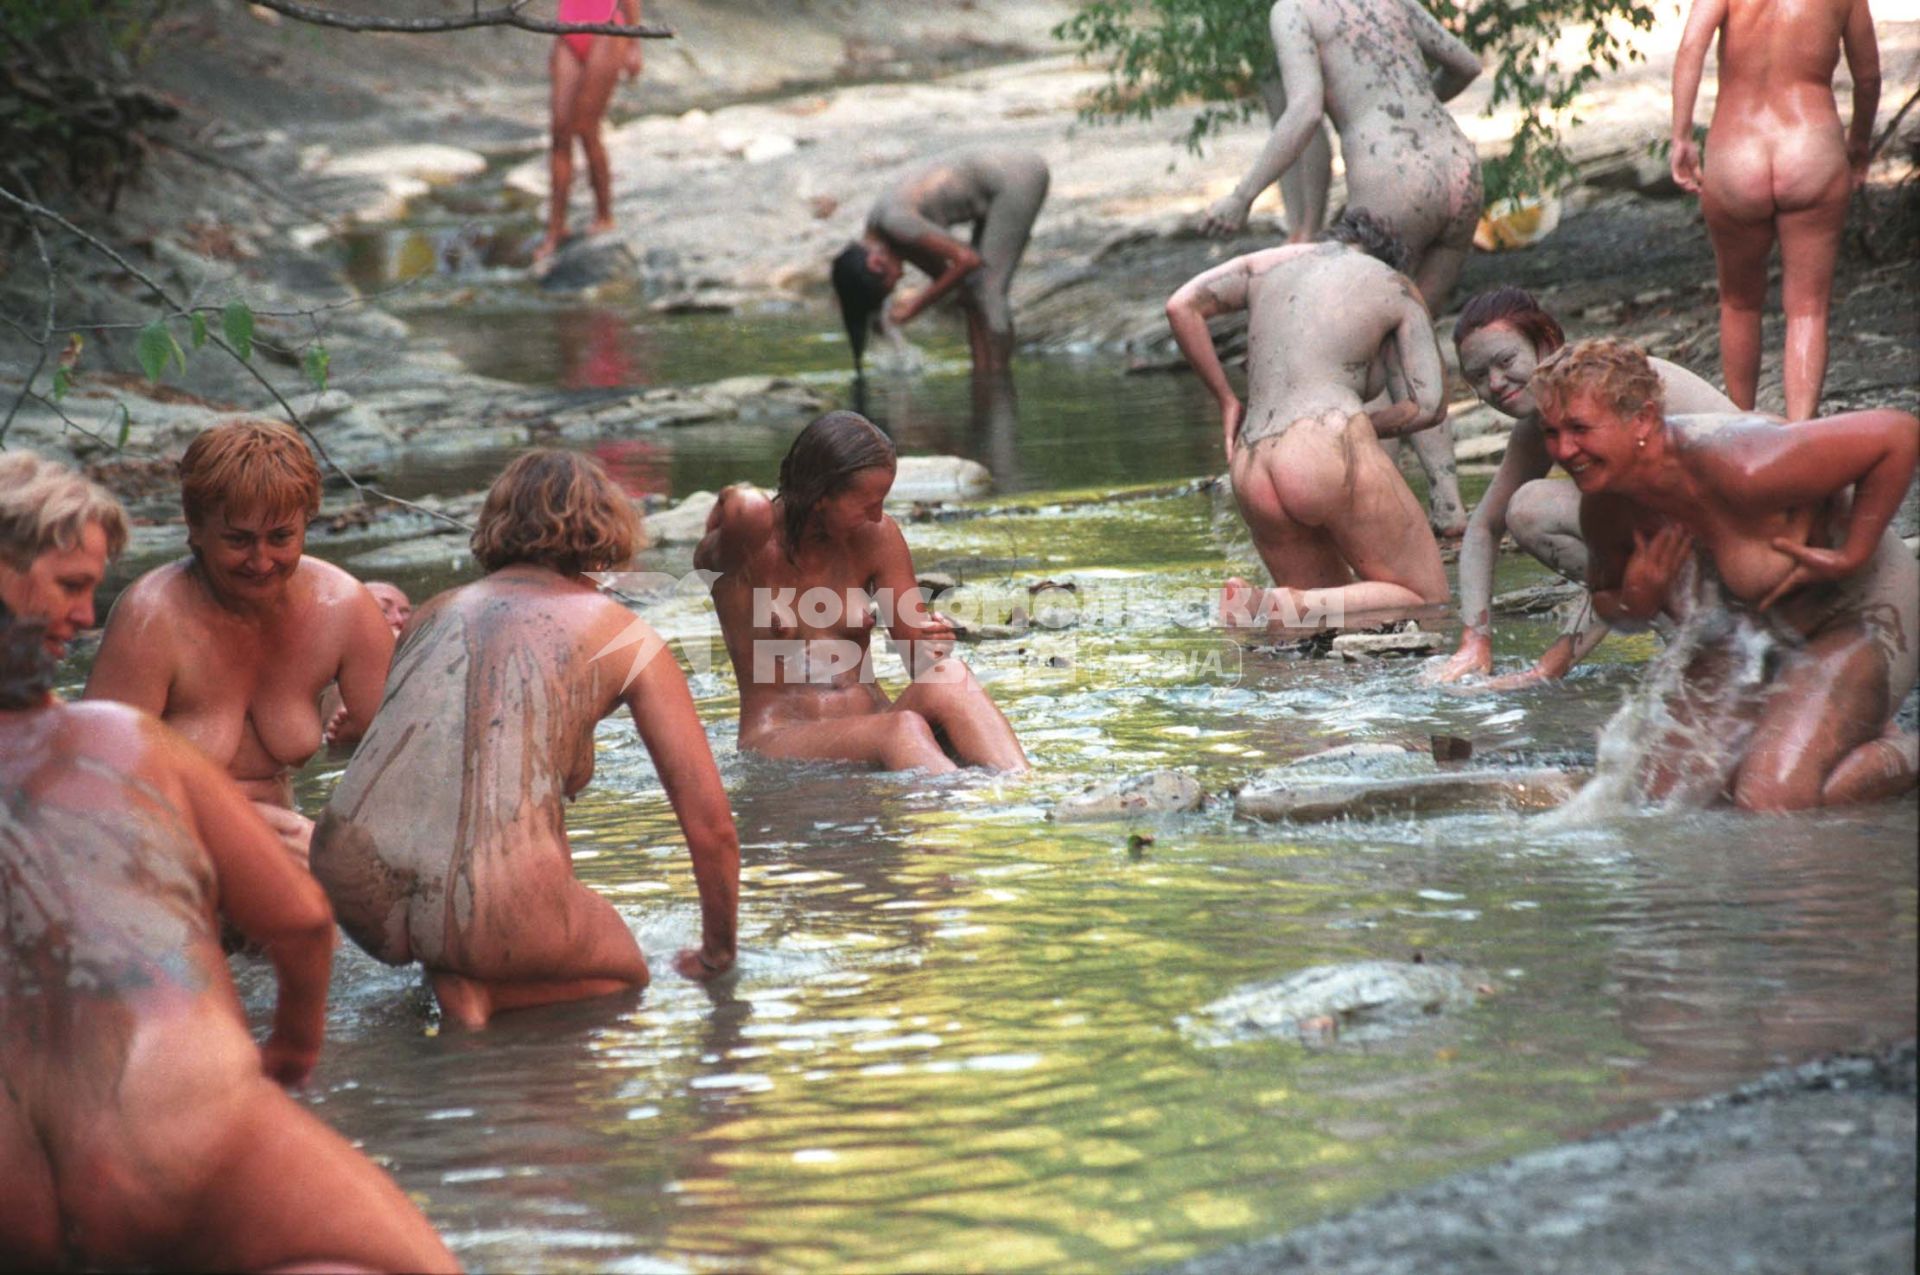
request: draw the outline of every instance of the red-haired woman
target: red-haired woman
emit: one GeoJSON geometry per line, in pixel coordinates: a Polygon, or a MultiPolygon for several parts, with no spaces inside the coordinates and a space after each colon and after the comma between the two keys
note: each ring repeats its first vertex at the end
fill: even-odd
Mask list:
{"type": "Polygon", "coordinates": [[[238,782],[304,866],[313,825],[293,808],[291,775],[330,738],[345,743],[358,738],[373,718],[392,652],[394,638],[376,600],[350,573],[303,554],[307,524],[319,508],[320,474],[307,445],[292,428],[276,422],[239,419],[207,429],[190,443],[179,466],[190,557],[145,573],[122,594],[111,613],[85,696],[126,702],[153,713],[197,745],[238,782]],[[322,722],[318,703],[329,683],[337,683],[345,711],[333,723],[322,722]]]}
{"type": "Polygon", "coordinates": [[[314,836],[313,867],[350,938],[387,964],[423,963],[446,1019],[475,1028],[504,1010],[644,988],[649,966],[617,910],[573,877],[565,806],[593,777],[595,724],[626,705],[686,835],[702,907],[703,945],[678,953],[675,967],[691,978],[709,979],[734,962],[739,850],[730,808],[685,679],[650,628],[598,589],[583,573],[623,568],[641,545],[641,526],[630,502],[596,461],[576,453],[540,449],[514,460],[488,492],[471,544],[486,577],[430,599],[410,619],[378,717],[333,794],[314,836]],[[653,655],[634,670],[622,639],[653,655]]]}
{"type": "Polygon", "coordinates": [[[1628,343],[1601,339],[1567,347],[1544,362],[1531,381],[1549,452],[1569,473],[1582,494],[1581,524],[1592,556],[1589,578],[1596,612],[1607,621],[1646,622],[1668,604],[1679,572],[1696,553],[1702,575],[1716,580],[1725,603],[1763,617],[1784,643],[1728,792],[1742,808],[1777,812],[1888,796],[1912,787],[1920,750],[1890,719],[1915,683],[1920,650],[1920,564],[1889,528],[1920,460],[1920,420],[1901,410],[1868,410],[1788,425],[1750,415],[1668,417],[1659,380],[1642,351],[1628,343]]]}
{"type": "Polygon", "coordinates": [[[838,410],[816,419],[797,436],[781,466],[779,491],[771,500],[747,486],[723,490],[695,556],[695,566],[718,572],[713,597],[741,693],[739,746],[776,757],[848,760],[884,769],[954,770],[957,763],[1010,771],[1027,769],[1027,759],[1010,725],[962,662],[952,656],[952,625],[923,608],[907,544],[883,506],[897,471],[893,444],[859,413],[838,410]],[[869,644],[877,621],[903,649],[912,683],[892,702],[873,679],[869,644]]]}
{"type": "MultiPolygon", "coordinates": [[[[1502,533],[1510,531],[1521,549],[1571,581],[1586,583],[1588,554],[1579,530],[1579,492],[1571,483],[1546,479],[1552,467],[1529,382],[1538,362],[1566,344],[1561,326],[1526,290],[1503,286],[1469,299],[1452,333],[1462,372],[1482,402],[1514,420],[1501,465],[1470,518],[1459,558],[1459,611],[1465,624],[1460,647],[1437,674],[1445,683],[1492,671],[1492,629],[1490,604],[1495,562],[1502,533]]],[[[1605,638],[1610,626],[1593,616],[1590,603],[1583,600],[1565,631],[1528,670],[1480,684],[1487,689],[1506,689],[1563,676],[1605,638]]],[[[1671,414],[1735,411],[1730,400],[1697,375],[1669,361],[1650,359],[1671,414]]]]}

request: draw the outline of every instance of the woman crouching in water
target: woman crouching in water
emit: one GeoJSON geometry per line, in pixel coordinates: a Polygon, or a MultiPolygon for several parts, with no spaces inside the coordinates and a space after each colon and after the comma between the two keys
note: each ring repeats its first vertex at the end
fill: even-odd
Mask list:
{"type": "Polygon", "coordinates": [[[333,931],[327,903],[312,879],[290,859],[236,783],[189,741],[148,714],[118,703],[54,701],[45,621],[19,621],[0,603],[0,1267],[21,1269],[395,1270],[446,1271],[458,1266],[425,1219],[387,1175],[282,1090],[309,1077],[322,1042],[333,931]],[[272,961],[279,987],[271,1034],[256,1046],[221,950],[217,908],[272,961]]]}
{"type": "Polygon", "coordinates": [[[447,1020],[480,1028],[498,1011],[640,989],[650,980],[646,960],[619,913],[574,877],[564,809],[593,775],[595,723],[626,704],[687,838],[702,908],[703,946],[678,953],[675,968],[697,980],[723,973],[734,962],[739,850],[730,808],[684,677],[655,634],[582,574],[625,567],[641,543],[641,527],[629,501],[594,460],[572,453],[541,449],[516,459],[492,486],[470,543],[487,577],[429,600],[410,621],[378,714],[316,828],[312,865],[349,937],[387,964],[423,963],[447,1020]],[[623,637],[655,653],[631,674],[623,637]],[[620,658],[595,658],[619,642],[620,658]]]}
{"type": "Polygon", "coordinates": [[[1790,642],[1728,789],[1741,808],[1777,811],[1874,799],[1906,790],[1916,778],[1916,739],[1891,727],[1891,717],[1915,684],[1920,565],[1889,528],[1920,457],[1920,420],[1896,409],[1861,411],[1785,426],[1742,413],[1665,417],[1660,380],[1637,346],[1601,339],[1567,347],[1541,364],[1532,381],[1549,452],[1580,488],[1595,610],[1607,622],[1645,622],[1666,605],[1669,590],[1696,546],[1730,602],[1765,615],[1790,642]]]}
{"type": "Polygon", "coordinates": [[[1029,765],[1013,730],[963,663],[952,656],[953,626],[924,608],[903,534],[882,508],[897,471],[893,444],[860,414],[838,410],[816,419],[796,438],[781,466],[779,491],[771,500],[744,484],[723,490],[695,556],[695,566],[719,573],[712,594],[740,689],[740,747],[780,758],[851,760],[886,770],[952,771],[958,763],[1015,772],[1029,765]],[[894,643],[901,646],[912,683],[892,702],[873,680],[870,645],[876,605],[894,643]]]}
{"type": "MultiPolygon", "coordinates": [[[[1500,538],[1508,530],[1520,548],[1570,581],[1586,584],[1589,555],[1579,529],[1580,494],[1574,485],[1546,477],[1554,464],[1542,436],[1539,412],[1528,383],[1539,361],[1566,345],[1561,325],[1526,290],[1504,286],[1472,297],[1463,308],[1452,334],[1462,373],[1482,402],[1514,421],[1498,471],[1474,509],[1460,550],[1458,611],[1465,622],[1460,647],[1435,676],[1442,683],[1492,671],[1491,595],[1500,538]]],[[[1530,669],[1483,683],[1478,689],[1505,690],[1562,677],[1606,637],[1610,625],[1592,615],[1590,598],[1584,598],[1561,633],[1530,669]]],[[[1737,411],[1733,401],[1685,367],[1652,357],[1649,364],[1660,381],[1666,411],[1676,414],[1737,411]]]]}

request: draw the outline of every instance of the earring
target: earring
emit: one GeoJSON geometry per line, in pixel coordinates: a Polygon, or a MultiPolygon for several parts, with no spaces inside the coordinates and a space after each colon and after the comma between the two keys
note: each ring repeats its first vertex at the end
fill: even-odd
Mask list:
{"type": "Polygon", "coordinates": [[[1644,436],[1636,439],[1636,447],[1643,450],[1646,444],[1646,439],[1644,436]]]}

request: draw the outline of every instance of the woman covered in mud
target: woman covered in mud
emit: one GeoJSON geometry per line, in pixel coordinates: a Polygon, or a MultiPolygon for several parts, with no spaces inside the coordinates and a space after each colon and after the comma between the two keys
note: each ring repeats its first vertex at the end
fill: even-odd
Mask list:
{"type": "Polygon", "coordinates": [[[1014,332],[1009,296],[1010,284],[1048,190],[1050,175],[1044,159],[1036,152],[1007,148],[961,150],[941,156],[899,178],[874,204],[861,239],[846,246],[833,262],[831,273],[859,373],[869,329],[910,262],[932,277],[930,285],[886,310],[887,331],[894,333],[954,289],[960,289],[967,320],[973,367],[979,374],[1005,369],[1011,360],[1014,332]],[[947,229],[962,222],[972,225],[971,243],[954,238],[947,229]]]}
{"type": "MultiPolygon", "coordinates": [[[[1523,550],[1570,581],[1586,583],[1588,554],[1579,529],[1580,493],[1573,484],[1546,478],[1552,466],[1529,382],[1538,362],[1566,344],[1560,323],[1521,288],[1502,287],[1472,297],[1463,308],[1452,333],[1461,371],[1482,402],[1514,420],[1501,465],[1471,516],[1459,559],[1459,611],[1466,624],[1459,649],[1436,674],[1443,683],[1492,671],[1491,599],[1495,560],[1502,533],[1509,531],[1523,550]]],[[[1589,596],[1574,612],[1567,627],[1529,670],[1479,684],[1483,689],[1502,690],[1562,677],[1606,637],[1610,626],[1593,615],[1589,596]]],[[[1669,413],[1732,412],[1735,404],[1701,378],[1672,362],[1650,358],[1669,413]]]]}
{"type": "Polygon", "coordinates": [[[314,881],[291,862],[236,784],[187,740],[146,714],[118,704],[54,702],[43,624],[17,621],[0,606],[0,1263],[25,1268],[285,1269],[454,1270],[457,1265],[423,1216],[384,1173],[280,1089],[307,1079],[322,1043],[333,931],[328,905],[314,881]],[[270,1036],[256,1046],[221,949],[217,909],[272,961],[280,987],[270,1036]]]}
{"type": "Polygon", "coordinates": [[[1189,279],[1169,299],[1165,310],[1177,345],[1218,403],[1235,502],[1276,587],[1262,590],[1235,576],[1226,582],[1219,604],[1222,624],[1277,629],[1336,627],[1393,619],[1412,609],[1445,602],[1449,588],[1438,547],[1406,482],[1376,440],[1431,428],[1444,417],[1444,368],[1426,307],[1405,274],[1405,250],[1387,228],[1363,209],[1348,207],[1317,243],[1266,249],[1235,258],[1189,279]],[[1243,405],[1221,363],[1207,323],[1214,315],[1247,312],[1247,398],[1243,405]],[[1386,391],[1395,401],[1368,415],[1362,406],[1386,391]]]}
{"type": "MultiPolygon", "coordinates": [[[[1907,789],[1916,775],[1916,739],[1892,726],[1892,716],[1915,683],[1920,564],[1889,528],[1920,457],[1920,419],[1899,410],[1857,411],[1789,426],[1749,415],[1666,416],[1660,379],[1637,346],[1604,339],[1569,346],[1542,363],[1531,382],[1549,452],[1580,488],[1595,611],[1608,623],[1644,622],[1668,604],[1673,584],[1697,547],[1704,587],[1716,586],[1728,605],[1762,619],[1785,643],[1727,790],[1742,808],[1778,811],[1874,799],[1907,789]]],[[[1715,670],[1697,662],[1687,672],[1710,693],[1715,670]]]]}
{"type": "Polygon", "coordinates": [[[1675,60],[1670,160],[1673,177],[1682,188],[1699,194],[1717,264],[1723,374],[1729,395],[1742,410],[1755,407],[1763,310],[1769,286],[1768,265],[1776,238],[1780,243],[1786,332],[1783,377],[1787,418],[1801,421],[1817,413],[1828,359],[1827,328],[1834,272],[1851,193],[1865,182],[1880,87],[1878,50],[1868,0],[1693,0],[1675,60]],[[1693,119],[1707,48],[1719,36],[1718,94],[1707,138],[1705,167],[1693,135],[1693,119]],[[1853,81],[1852,118],[1843,132],[1832,88],[1832,76],[1843,47],[1853,81]]]}
{"type": "Polygon", "coordinates": [[[837,410],[813,421],[797,436],[781,466],[778,493],[770,499],[744,484],[723,490],[695,556],[695,566],[718,573],[712,593],[741,693],[739,740],[741,748],[781,758],[847,760],[887,770],[952,771],[960,764],[1010,771],[1027,769],[1027,759],[1010,725],[964,664],[953,656],[954,630],[948,621],[925,610],[904,536],[883,507],[897,470],[893,445],[881,431],[858,413],[837,410]],[[878,622],[902,650],[912,683],[893,701],[874,681],[869,640],[878,622]]]}
{"type": "Polygon", "coordinates": [[[191,441],[179,465],[190,557],[143,574],[122,594],[111,614],[85,693],[89,699],[114,699],[152,712],[189,739],[235,779],[304,867],[313,825],[294,809],[291,777],[327,740],[347,744],[360,737],[375,712],[393,648],[393,635],[374,597],[347,571],[303,554],[308,523],[319,508],[321,476],[307,445],[291,427],[270,420],[236,420],[205,430],[191,441]],[[337,683],[345,711],[323,722],[319,702],[329,683],[337,683]]]}
{"type": "Polygon", "coordinates": [[[674,967],[692,979],[723,974],[735,961],[739,850],[730,808],[684,676],[655,633],[583,575],[623,567],[641,545],[641,527],[630,502],[594,460],[575,453],[536,449],[515,460],[491,487],[470,542],[485,578],[439,595],[413,613],[376,721],[343,776],[315,832],[313,867],[349,937],[387,964],[422,963],[447,1021],[476,1029],[500,1011],[640,989],[649,982],[649,968],[626,922],[612,906],[573,876],[565,806],[593,777],[595,724],[625,704],[687,838],[702,910],[702,946],[677,953],[674,967]]]}
{"type": "MultiPolygon", "coordinates": [[[[1441,314],[1470,252],[1484,197],[1476,150],[1444,105],[1477,77],[1481,68],[1473,51],[1440,24],[1418,0],[1275,0],[1268,20],[1285,102],[1264,149],[1237,186],[1210,207],[1199,225],[1203,234],[1229,233],[1243,228],[1254,199],[1316,147],[1325,115],[1339,132],[1349,207],[1365,209],[1384,223],[1405,246],[1411,276],[1432,314],[1441,314]]],[[[1429,481],[1429,520],[1438,535],[1461,536],[1468,517],[1460,497],[1450,430],[1444,422],[1411,439],[1429,481]]]]}

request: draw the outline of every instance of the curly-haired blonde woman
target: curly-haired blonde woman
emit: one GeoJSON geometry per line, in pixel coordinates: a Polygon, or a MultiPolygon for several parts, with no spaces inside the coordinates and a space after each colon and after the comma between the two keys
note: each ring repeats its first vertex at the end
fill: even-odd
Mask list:
{"type": "MultiPolygon", "coordinates": [[[[565,806],[593,777],[595,724],[625,704],[652,758],[688,841],[703,912],[703,945],[678,953],[676,969],[700,980],[724,972],[734,962],[739,849],[730,808],[684,677],[673,658],[657,654],[626,683],[630,660],[595,658],[639,621],[582,574],[625,566],[641,544],[641,527],[630,502],[595,461],[579,454],[543,449],[517,458],[492,486],[471,539],[486,577],[430,599],[410,620],[379,713],[316,828],[312,865],[350,938],[387,964],[423,963],[446,1019],[467,1027],[483,1027],[496,1011],[636,990],[649,982],[648,964],[616,909],[573,877],[565,806]]],[[[642,624],[642,648],[660,644],[642,624]]]]}

